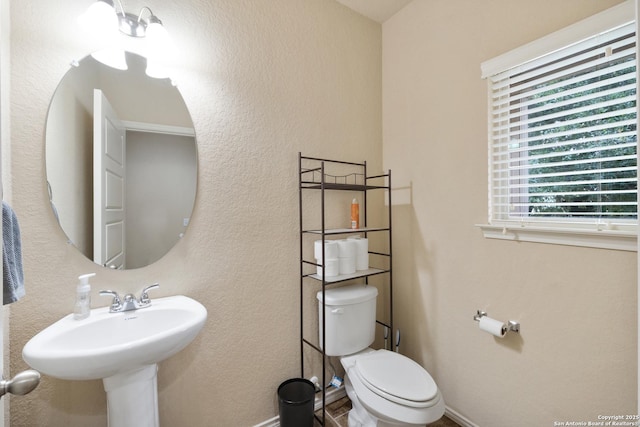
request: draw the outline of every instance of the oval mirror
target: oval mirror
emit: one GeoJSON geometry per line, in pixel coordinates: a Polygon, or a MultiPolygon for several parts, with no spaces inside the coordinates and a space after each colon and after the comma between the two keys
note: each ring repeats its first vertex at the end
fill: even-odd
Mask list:
{"type": "Polygon", "coordinates": [[[58,86],[50,104],[46,125],[46,175],[51,205],[58,222],[70,241],[86,257],[103,266],[118,269],[140,268],[155,262],[168,252],[183,235],[189,222],[195,199],[197,182],[197,149],[192,120],[181,95],[170,79],[155,79],[145,75],[146,60],[138,54],[126,53],[128,69],[123,71],[111,68],[88,56],[68,71],[58,86]]]}

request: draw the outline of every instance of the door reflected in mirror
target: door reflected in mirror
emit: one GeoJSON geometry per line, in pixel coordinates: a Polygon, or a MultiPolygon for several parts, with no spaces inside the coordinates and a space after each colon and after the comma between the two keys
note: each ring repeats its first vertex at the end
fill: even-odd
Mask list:
{"type": "Polygon", "coordinates": [[[195,199],[197,183],[197,146],[191,117],[181,95],[170,79],[153,79],[145,75],[146,62],[144,58],[127,52],[128,70],[116,70],[102,64],[88,56],[69,70],[60,83],[52,99],[47,117],[45,142],[47,183],[52,210],[68,239],[86,257],[105,267],[119,269],[140,268],[155,262],[167,253],[184,234],[189,223],[195,199]]]}

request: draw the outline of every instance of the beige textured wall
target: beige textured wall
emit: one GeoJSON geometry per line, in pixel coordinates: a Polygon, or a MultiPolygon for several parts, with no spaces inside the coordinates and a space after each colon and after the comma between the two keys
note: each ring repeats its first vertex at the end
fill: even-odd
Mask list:
{"type": "MultiPolygon", "coordinates": [[[[198,141],[199,175],[198,192],[190,228],[172,252],[151,266],[123,273],[97,268],[66,243],[48,207],[44,170],[44,128],[49,100],[72,59],[82,58],[90,49],[76,33],[76,19],[93,1],[11,0],[12,39],[11,44],[11,147],[4,146],[11,156],[13,203],[22,225],[27,297],[11,307],[11,373],[27,368],[21,357],[21,348],[32,335],[71,311],[77,275],[95,270],[98,274],[93,282],[93,306],[104,306],[108,302],[96,295],[101,287],[136,293],[142,286],[159,280],[161,288],[154,296],[185,294],[201,301],[210,311],[204,331],[188,349],[160,365],[159,384],[160,415],[164,426],[250,426],[277,414],[275,391],[281,381],[298,375],[298,254],[297,151],[310,155],[368,161],[371,170],[381,169],[381,27],[331,0],[184,0],[127,1],[127,10],[136,11],[145,3],[161,18],[179,47],[176,77],[194,121],[198,141]]],[[[12,399],[11,426],[106,426],[105,398],[100,381],[77,382],[59,381],[45,376],[39,388],[28,396],[12,399]]]]}
{"type": "Polygon", "coordinates": [[[554,421],[597,421],[597,415],[637,413],[636,362],[637,324],[636,253],[549,245],[486,240],[475,224],[487,222],[487,115],[486,82],[480,79],[480,63],[615,4],[617,0],[428,0],[416,0],[383,25],[383,167],[393,169],[398,205],[394,211],[395,290],[399,309],[397,323],[403,331],[403,351],[425,365],[435,378],[449,407],[480,427],[552,426],[554,421]],[[494,318],[520,320],[523,333],[500,340],[479,331],[472,317],[477,309],[484,309],[494,318]]]}

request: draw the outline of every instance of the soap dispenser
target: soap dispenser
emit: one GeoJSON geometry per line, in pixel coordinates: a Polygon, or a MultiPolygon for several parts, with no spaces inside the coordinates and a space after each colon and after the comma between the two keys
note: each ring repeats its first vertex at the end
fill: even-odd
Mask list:
{"type": "Polygon", "coordinates": [[[90,314],[90,308],[91,302],[89,278],[95,276],[95,273],[91,273],[87,274],[81,275],[78,278],[79,280],[76,291],[76,299],[74,309],[74,319],[79,320],[87,318],[90,314]]]}

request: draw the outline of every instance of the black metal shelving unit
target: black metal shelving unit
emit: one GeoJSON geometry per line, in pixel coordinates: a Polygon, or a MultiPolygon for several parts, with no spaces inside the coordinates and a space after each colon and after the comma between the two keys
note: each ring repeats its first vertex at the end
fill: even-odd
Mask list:
{"type": "MultiPolygon", "coordinates": [[[[305,377],[304,349],[306,345],[322,355],[322,417],[315,416],[324,427],[326,415],[326,394],[327,384],[326,371],[327,357],[322,349],[326,347],[326,334],[325,316],[322,316],[323,330],[321,346],[316,345],[304,336],[304,294],[305,280],[313,280],[321,283],[324,305],[326,287],[331,285],[362,278],[368,285],[370,276],[388,274],[388,322],[377,320],[378,324],[393,332],[393,292],[392,269],[392,235],[391,170],[384,174],[367,176],[367,162],[358,163],[303,156],[299,152],[299,212],[300,234],[300,355],[301,377],[305,377]],[[351,274],[327,277],[326,268],[322,268],[322,275],[307,272],[313,267],[324,266],[317,264],[315,259],[305,257],[305,235],[316,235],[322,242],[329,236],[356,234],[363,234],[366,238],[370,233],[386,233],[388,237],[386,252],[372,251],[369,246],[369,254],[388,259],[385,269],[373,267],[351,274]],[[363,227],[356,229],[345,228],[333,229],[326,229],[326,213],[327,193],[333,191],[348,191],[361,193],[363,202],[362,207],[363,227]],[[388,211],[387,224],[380,227],[368,227],[368,218],[367,192],[376,191],[387,191],[388,211]],[[313,229],[304,229],[304,209],[303,194],[307,191],[319,192],[321,216],[319,224],[313,229]],[[329,174],[334,166],[350,171],[346,174],[329,174]]],[[[395,344],[393,338],[389,349],[394,350],[395,344]]],[[[325,260],[324,245],[322,245],[322,260],[325,260]]]]}

